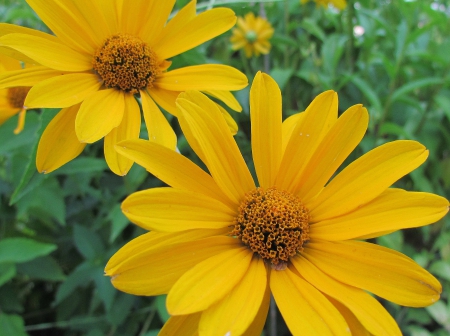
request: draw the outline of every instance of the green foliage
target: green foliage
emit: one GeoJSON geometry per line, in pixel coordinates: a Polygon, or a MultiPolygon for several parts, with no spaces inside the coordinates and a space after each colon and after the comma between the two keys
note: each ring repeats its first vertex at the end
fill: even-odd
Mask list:
{"type": "MultiPolygon", "coordinates": [[[[230,32],[174,58],[171,69],[193,64],[212,63],[228,64],[245,72],[251,82],[257,71],[264,71],[272,75],[282,89],[284,117],[305,109],[318,93],[330,89],[338,91],[340,113],[353,104],[361,103],[368,108],[371,120],[366,137],[350,157],[351,161],[378,145],[395,139],[413,139],[422,142],[431,152],[426,164],[398,182],[396,186],[406,189],[431,192],[450,198],[450,69],[449,54],[450,48],[449,1],[362,0],[340,12],[332,8],[316,7],[314,3],[300,6],[299,0],[281,1],[209,1],[198,1],[198,8],[202,10],[211,5],[225,5],[241,16],[250,11],[267,17],[275,29],[270,55],[247,59],[238,51],[232,51],[229,42],[230,32]]],[[[87,147],[81,156],[49,175],[36,173],[35,158],[38,139],[57,110],[28,111],[25,130],[18,135],[12,134],[18,119],[12,118],[0,127],[0,335],[156,335],[168,316],[164,303],[165,297],[136,297],[115,290],[103,273],[104,266],[113,253],[144,231],[129,222],[120,210],[120,202],[134,191],[162,185],[160,181],[135,164],[126,177],[117,177],[108,170],[104,160],[101,141],[87,147]]],[[[450,221],[448,217],[431,226],[397,232],[376,239],[378,243],[406,254],[435,275],[443,285],[441,300],[426,309],[406,308],[383,302],[399,324],[404,334],[412,336],[447,335],[450,331],[450,221]]],[[[0,21],[49,31],[23,0],[3,0],[0,6],[0,21]]],[[[235,93],[243,108],[242,114],[230,112],[241,128],[235,137],[246,160],[250,162],[251,155],[248,92],[248,88],[235,93]]],[[[174,117],[171,122],[177,133],[180,152],[200,164],[198,159],[189,147],[174,117]]],[[[176,9],[182,8],[188,0],[177,0],[176,9]]]]}

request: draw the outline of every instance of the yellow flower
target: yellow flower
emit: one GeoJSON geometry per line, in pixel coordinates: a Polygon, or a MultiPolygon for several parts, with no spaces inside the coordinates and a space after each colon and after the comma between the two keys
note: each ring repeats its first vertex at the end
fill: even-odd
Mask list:
{"type": "MultiPolygon", "coordinates": [[[[13,116],[19,113],[18,124],[14,132],[16,134],[20,133],[23,129],[25,121],[26,112],[27,108],[23,105],[27,94],[31,87],[16,86],[18,87],[12,87],[5,89],[0,89],[0,125],[13,116]]],[[[22,69],[22,66],[20,62],[4,55],[0,55],[0,74],[11,71],[22,69]]]]}
{"type": "MultiPolygon", "coordinates": [[[[328,7],[328,5],[332,5],[336,8],[340,10],[341,10],[345,9],[346,5],[347,5],[346,0],[314,0],[318,6],[320,5],[324,7],[328,7]]],[[[304,4],[310,1],[314,1],[312,0],[300,0],[301,3],[304,4]]]]}
{"type": "Polygon", "coordinates": [[[251,11],[250,13],[246,14],[245,18],[238,17],[237,22],[237,27],[232,30],[233,35],[230,39],[232,45],[232,49],[236,50],[244,48],[246,57],[251,58],[254,53],[257,57],[261,54],[268,54],[270,50],[271,46],[270,42],[268,40],[272,37],[274,30],[269,22],[265,18],[259,17],[255,17],[251,11]]]}
{"type": "Polygon", "coordinates": [[[198,65],[167,71],[171,64],[167,59],[191,49],[231,28],[237,20],[234,12],[226,8],[216,8],[196,15],[196,0],[192,1],[182,9],[166,24],[176,0],[136,0],[132,1],[110,0],[59,0],[26,0],[56,36],[9,24],[0,24],[0,52],[12,55],[19,59],[28,58],[40,65],[31,69],[0,76],[0,88],[17,86],[17,82],[33,84],[25,102],[27,107],[63,108],[50,123],[42,135],[37,151],[37,167],[40,172],[51,172],[79,155],[87,143],[92,143],[104,137],[105,158],[112,171],[120,175],[126,175],[133,162],[117,154],[113,146],[123,139],[138,139],[141,125],[140,109],[134,95],[140,94],[144,118],[150,139],[175,150],[176,135],[156,104],[176,115],[175,99],[180,92],[187,90],[200,90],[222,100],[235,110],[240,110],[240,106],[229,91],[241,89],[248,84],[244,74],[229,66],[213,64],[198,65]]]}
{"type": "Polygon", "coordinates": [[[167,293],[167,308],[171,316],[161,335],[177,335],[176,330],[198,330],[201,335],[255,335],[263,329],[271,292],[291,332],[295,335],[344,335],[362,330],[375,335],[401,335],[396,322],[376,299],[367,292],[401,305],[416,307],[431,305],[439,299],[442,286],[433,276],[404,254],[361,240],[376,237],[401,229],[421,226],[437,221],[447,213],[449,204],[446,199],[433,194],[389,188],[393,183],[416,168],[426,160],[429,152],[419,142],[402,140],[387,143],[363,155],[332,178],[336,171],[364,136],[368,123],[368,111],[360,105],[352,106],[338,118],[338,101],[336,92],[328,91],[318,96],[303,113],[292,116],[282,123],[281,96],[278,86],[268,75],[257,73],[250,92],[251,136],[253,159],[258,185],[254,181],[234,140],[214,103],[196,90],[181,94],[177,101],[182,129],[189,143],[208,169],[209,174],[178,153],[144,140],[125,141],[116,146],[119,151],[171,186],[140,191],[129,196],[122,204],[123,213],[134,223],[150,231],[126,244],[108,262],[105,271],[117,289],[137,295],[158,295],[167,293]]]}

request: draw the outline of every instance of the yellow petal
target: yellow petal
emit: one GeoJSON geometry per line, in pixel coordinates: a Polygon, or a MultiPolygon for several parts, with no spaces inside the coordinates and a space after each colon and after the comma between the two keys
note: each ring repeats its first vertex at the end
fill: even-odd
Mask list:
{"type": "MultiPolygon", "coordinates": [[[[223,235],[227,233],[225,229],[215,230],[201,229],[203,230],[190,230],[181,232],[167,233],[163,233],[152,231],[133,239],[122,247],[110,259],[105,267],[105,274],[112,277],[127,270],[144,265],[148,262],[147,257],[150,253],[157,253],[162,249],[172,248],[176,245],[196,241],[200,239],[223,235]]],[[[231,240],[220,240],[228,242],[235,243],[235,240],[231,240]]]]}
{"type": "Polygon", "coordinates": [[[12,24],[6,23],[0,23],[0,36],[3,36],[9,34],[17,33],[31,35],[40,37],[48,39],[54,41],[54,42],[58,42],[58,38],[56,36],[37,30],[12,24]]]}
{"type": "Polygon", "coordinates": [[[6,56],[8,55],[0,54],[0,73],[2,73],[5,71],[14,71],[21,70],[22,68],[21,62],[16,59],[6,56]]]}
{"type": "Polygon", "coordinates": [[[213,97],[222,101],[223,102],[229,107],[235,111],[240,112],[242,111],[242,108],[237,100],[232,93],[228,91],[210,90],[203,90],[202,92],[213,97]]]}
{"type": "Polygon", "coordinates": [[[32,86],[42,81],[53,77],[58,76],[63,74],[63,72],[55,70],[50,69],[46,67],[40,66],[35,66],[33,67],[27,68],[20,70],[5,72],[0,75],[0,89],[21,86],[32,86]]]}
{"type": "Polygon", "coordinates": [[[290,116],[282,122],[282,154],[284,157],[284,155],[287,145],[298,122],[302,122],[302,120],[305,115],[305,113],[297,113],[295,114],[290,116]]]}
{"type": "Polygon", "coordinates": [[[323,272],[302,256],[291,259],[292,264],[297,270],[306,280],[320,291],[335,299],[348,308],[372,335],[401,335],[401,332],[396,322],[380,303],[374,297],[362,290],[345,284],[335,280],[323,272]]]}
{"type": "Polygon", "coordinates": [[[169,41],[173,36],[177,34],[184,29],[185,25],[196,16],[196,0],[191,0],[188,4],[178,11],[176,15],[166,24],[160,33],[156,36],[152,36],[152,41],[148,44],[155,45],[159,45],[164,43],[164,40],[169,41]]]}
{"type": "Polygon", "coordinates": [[[449,203],[445,198],[432,194],[420,192],[409,192],[399,189],[388,189],[372,201],[359,208],[345,215],[315,223],[311,226],[310,237],[313,239],[336,240],[346,240],[368,235],[372,237],[377,237],[376,233],[381,233],[431,224],[443,217],[448,211],[449,203]]]}
{"type": "Polygon", "coordinates": [[[249,327],[257,315],[262,304],[267,284],[267,277],[265,265],[261,258],[254,256],[245,275],[232,291],[221,300],[203,312],[199,325],[199,333],[203,335],[242,335],[249,327]]]}
{"type": "Polygon", "coordinates": [[[108,89],[104,90],[98,91],[85,99],[81,106],[75,122],[75,127],[77,136],[80,142],[92,143],[102,138],[121,123],[124,112],[125,105],[124,100],[124,93],[114,89],[108,89]]]}
{"type": "Polygon", "coordinates": [[[21,109],[15,108],[10,108],[0,105],[0,125],[1,125],[7,120],[13,116],[21,112],[21,109]]]}
{"type": "Polygon", "coordinates": [[[341,116],[324,137],[319,145],[309,160],[305,165],[303,171],[297,175],[297,180],[302,182],[295,185],[292,191],[306,203],[320,192],[339,167],[362,139],[367,129],[369,118],[367,110],[360,105],[355,105],[344,112],[341,116]]]}
{"type": "Polygon", "coordinates": [[[198,335],[198,326],[201,315],[201,313],[196,313],[194,314],[184,315],[178,316],[174,316],[170,317],[158,334],[158,336],[174,336],[178,335],[189,336],[194,336],[198,335]]]}
{"type": "Polygon", "coordinates": [[[253,82],[250,92],[251,141],[253,158],[256,172],[260,186],[264,188],[273,187],[281,160],[282,130],[282,103],[280,90],[276,82],[268,75],[258,72],[253,82]]]}
{"type": "Polygon", "coordinates": [[[76,73],[57,76],[44,80],[33,86],[29,92],[25,101],[25,105],[29,108],[36,108],[45,107],[49,108],[68,107],[79,103],[92,94],[100,89],[102,84],[97,75],[88,73],[76,73]]]}
{"type": "Polygon", "coordinates": [[[247,77],[241,72],[233,67],[217,64],[206,64],[202,65],[189,66],[166,72],[159,76],[154,83],[155,86],[166,90],[176,91],[197,90],[238,90],[244,88],[248,83],[247,77]]]}
{"type": "Polygon", "coordinates": [[[179,119],[181,127],[188,141],[195,150],[198,145],[204,158],[199,155],[202,159],[206,159],[205,163],[214,179],[219,186],[232,201],[238,204],[245,193],[255,188],[252,177],[235,141],[232,136],[226,123],[220,111],[215,103],[199,92],[191,91],[192,92],[180,94],[177,101],[177,105],[181,111],[179,119]],[[192,146],[192,143],[197,144],[192,146]]]}
{"type": "MultiPolygon", "coordinates": [[[[66,2],[42,0],[27,0],[27,2],[57,37],[61,42],[70,47],[83,53],[92,54],[96,46],[93,32],[89,34],[87,30],[88,26],[84,17],[72,2],[66,2]]],[[[98,25],[101,25],[102,19],[98,18],[98,25]]]]}
{"type": "Polygon", "coordinates": [[[313,222],[317,222],[347,213],[359,207],[372,200],[380,194],[400,178],[415,169],[425,161],[428,155],[426,148],[418,142],[405,140],[400,140],[384,144],[374,149],[364,155],[349,165],[332,180],[317,197],[308,206],[313,222]]]}
{"type": "Polygon", "coordinates": [[[157,295],[164,294],[170,291],[179,279],[182,279],[187,272],[196,267],[204,261],[217,255],[225,253],[231,249],[239,248],[237,244],[237,240],[230,237],[220,236],[216,236],[169,245],[154,249],[149,245],[144,246],[136,253],[132,255],[126,253],[122,253],[120,249],[116,254],[121,254],[115,258],[121,261],[120,266],[116,268],[114,272],[108,271],[107,275],[112,276],[111,281],[114,287],[124,292],[136,295],[157,295]]]}
{"type": "Polygon", "coordinates": [[[77,52],[63,44],[39,37],[22,34],[8,34],[0,38],[0,45],[6,46],[14,49],[26,55],[40,64],[56,70],[67,71],[84,71],[92,69],[92,60],[90,56],[77,52]]]}
{"type": "Polygon", "coordinates": [[[155,188],[133,193],[122,203],[122,210],[127,217],[134,223],[148,230],[154,230],[160,232],[170,232],[188,230],[201,228],[210,229],[217,229],[230,226],[236,214],[223,204],[207,196],[189,191],[170,188],[155,188]]]}
{"type": "MultiPolygon", "coordinates": [[[[339,302],[330,297],[326,296],[327,298],[335,307],[344,318],[346,321],[349,327],[351,334],[351,335],[366,336],[372,336],[372,335],[361,323],[356,317],[349,309],[339,302]]],[[[391,334],[386,334],[389,335],[391,334]]]]}
{"type": "Polygon", "coordinates": [[[249,268],[253,253],[245,247],[237,247],[211,257],[197,264],[178,279],[168,294],[166,303],[168,312],[172,315],[182,315],[189,314],[204,310],[227,295],[240,281],[249,268]]]}
{"type": "Polygon", "coordinates": [[[237,206],[229,200],[218,187],[212,177],[187,158],[176,152],[166,148],[158,144],[143,140],[136,140],[123,142],[116,146],[117,152],[132,160],[145,168],[152,174],[167,184],[175,188],[184,190],[188,190],[205,195],[220,201],[233,209],[237,206]]]}
{"type": "Polygon", "coordinates": [[[442,289],[441,285],[432,275],[422,268],[411,259],[400,253],[380,246],[364,242],[351,241],[333,242],[320,241],[308,243],[302,254],[308,260],[324,272],[339,281],[371,292],[381,297],[400,305],[415,307],[429,306],[438,300],[442,289]]]}
{"type": "Polygon", "coordinates": [[[233,136],[237,134],[238,130],[238,126],[236,122],[228,112],[228,111],[223,108],[223,107],[219,105],[217,106],[221,112],[223,117],[229,128],[231,133],[233,136]]]}
{"type": "Polygon", "coordinates": [[[126,175],[130,169],[133,163],[133,161],[119,154],[115,149],[115,145],[123,140],[134,139],[138,139],[141,125],[141,120],[140,109],[133,95],[124,95],[125,101],[125,112],[122,121],[118,127],[112,129],[104,138],[104,150],[106,162],[111,170],[116,174],[122,176],[126,175]]]}
{"type": "MultiPolygon", "coordinates": [[[[164,1],[156,0],[134,0],[133,5],[131,5],[126,1],[124,1],[121,9],[122,15],[120,21],[121,26],[119,30],[131,35],[138,36],[153,47],[155,40],[162,30],[168,18],[175,3],[175,0],[168,0],[164,1]]],[[[162,59],[168,58],[157,55],[162,59]]]]}
{"type": "Polygon", "coordinates": [[[191,49],[223,33],[231,28],[236,23],[236,17],[233,11],[227,8],[216,8],[205,11],[186,23],[182,29],[177,29],[177,27],[170,27],[164,33],[168,35],[159,38],[157,43],[154,47],[156,54],[162,59],[170,58],[183,52],[191,49]],[[169,31],[170,28],[175,28],[174,31],[169,31]]]}
{"type": "Polygon", "coordinates": [[[269,309],[270,304],[271,294],[269,286],[267,285],[261,305],[257,314],[253,321],[250,325],[248,329],[241,336],[248,336],[261,335],[263,331],[269,309]]]}
{"type": "Polygon", "coordinates": [[[272,270],[270,276],[270,286],[277,305],[291,333],[295,335],[315,335],[319,336],[330,335],[350,335],[348,331],[348,327],[344,319],[333,305],[316,289],[288,268],[282,271],[276,271],[272,270]]]}
{"type": "Polygon", "coordinates": [[[301,173],[312,155],[324,136],[336,121],[337,117],[338,102],[337,95],[334,91],[326,91],[315,98],[311,104],[307,108],[301,123],[297,123],[293,131],[283,156],[276,182],[277,186],[286,191],[292,191],[301,181],[301,173]]]}
{"type": "Polygon", "coordinates": [[[153,88],[148,89],[148,92],[152,99],[161,107],[165,110],[173,115],[177,116],[177,111],[175,102],[180,92],[161,89],[155,86],[151,87],[153,88]]]}
{"type": "Polygon", "coordinates": [[[53,118],[44,131],[39,142],[37,150],[36,162],[37,170],[41,173],[49,173],[75,158],[81,153],[86,145],[79,142],[75,132],[75,119],[80,105],[76,105],[71,107],[63,109],[53,118]]]}
{"type": "Polygon", "coordinates": [[[167,120],[158,107],[149,95],[145,92],[141,91],[142,106],[145,123],[147,127],[149,139],[151,141],[157,143],[170,149],[175,150],[177,138],[175,133],[167,120]]]}

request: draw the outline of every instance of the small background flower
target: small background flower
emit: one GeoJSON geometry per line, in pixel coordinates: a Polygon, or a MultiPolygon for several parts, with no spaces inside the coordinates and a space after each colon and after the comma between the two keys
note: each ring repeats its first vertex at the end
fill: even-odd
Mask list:
{"type": "Polygon", "coordinates": [[[308,2],[313,1],[319,6],[327,7],[327,6],[331,4],[331,5],[340,10],[344,10],[347,5],[347,4],[346,0],[300,0],[301,3],[304,4],[308,2]]]}
{"type": "MultiPolygon", "coordinates": [[[[0,90],[0,125],[13,116],[18,115],[18,123],[14,133],[17,134],[22,131],[25,123],[26,109],[27,109],[24,105],[25,98],[31,88],[29,87],[18,86],[0,90]]],[[[0,74],[11,71],[22,69],[22,64],[20,61],[11,58],[4,55],[0,54],[0,74]]]]}
{"type": "Polygon", "coordinates": [[[275,31],[267,19],[259,16],[255,17],[254,13],[250,12],[243,17],[238,17],[237,26],[232,31],[232,36],[230,40],[232,44],[232,49],[235,50],[243,49],[247,58],[251,58],[253,55],[258,56],[261,54],[268,54],[270,50],[271,46],[269,41],[275,31]]]}

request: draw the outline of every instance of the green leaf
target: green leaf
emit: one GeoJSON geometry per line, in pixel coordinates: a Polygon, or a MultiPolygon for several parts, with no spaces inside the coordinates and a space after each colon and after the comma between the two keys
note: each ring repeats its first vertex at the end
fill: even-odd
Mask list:
{"type": "Polygon", "coordinates": [[[368,83],[357,75],[355,75],[350,77],[350,81],[361,91],[365,98],[367,98],[370,103],[372,107],[369,111],[371,115],[379,116],[381,114],[382,108],[382,104],[376,92],[369,83],[368,83]]]}
{"type": "Polygon", "coordinates": [[[77,249],[86,259],[90,260],[95,258],[103,254],[104,250],[103,242],[99,236],[94,231],[87,228],[83,226],[78,225],[74,225],[74,242],[77,249]]]}
{"type": "Polygon", "coordinates": [[[425,87],[433,85],[442,84],[444,81],[444,79],[439,77],[427,77],[429,78],[424,78],[413,81],[406,84],[402,86],[395,91],[394,92],[391,97],[391,101],[393,102],[397,100],[404,95],[412,91],[425,87]]]}
{"type": "Polygon", "coordinates": [[[292,69],[287,69],[276,68],[272,69],[270,74],[272,78],[276,81],[281,91],[284,89],[289,80],[293,74],[294,70],[292,69]]]}
{"type": "Polygon", "coordinates": [[[28,262],[17,265],[17,271],[28,276],[32,279],[44,280],[49,281],[65,281],[66,277],[58,263],[50,256],[43,256],[45,257],[40,257],[28,262]]]}
{"type": "Polygon", "coordinates": [[[35,131],[32,137],[34,140],[34,146],[30,152],[30,156],[25,170],[18,185],[10,199],[10,205],[15,204],[18,200],[41,184],[42,182],[47,176],[43,174],[39,174],[36,169],[36,154],[39,141],[41,135],[51,120],[56,114],[57,110],[53,109],[44,109],[40,115],[38,121],[37,132],[35,131]]]}
{"type": "Polygon", "coordinates": [[[99,172],[103,171],[107,169],[107,165],[104,159],[102,159],[91,157],[80,157],[71,161],[55,171],[55,174],[62,175],[70,175],[80,173],[84,173],[99,172]]]}
{"type": "Polygon", "coordinates": [[[93,277],[97,274],[98,270],[98,266],[85,262],[77,267],[67,278],[59,287],[56,293],[55,304],[58,304],[72,293],[76,288],[85,286],[89,284],[93,277]]]}
{"type": "Polygon", "coordinates": [[[16,336],[27,336],[27,334],[24,327],[24,322],[22,317],[18,315],[10,315],[2,313],[0,313],[0,335],[5,336],[11,335],[16,336]]]}
{"type": "Polygon", "coordinates": [[[318,38],[323,42],[325,40],[326,36],[326,35],[322,29],[318,26],[316,22],[309,18],[305,18],[307,19],[302,20],[300,24],[301,29],[302,28],[312,35],[318,38]]]}
{"type": "Polygon", "coordinates": [[[349,39],[345,36],[337,34],[334,34],[327,37],[322,47],[322,51],[323,65],[326,72],[330,75],[334,76],[338,67],[338,64],[342,56],[344,49],[346,41],[349,39]]]}
{"type": "Polygon", "coordinates": [[[115,288],[112,285],[109,277],[106,277],[104,274],[103,268],[97,269],[97,274],[93,277],[94,283],[95,281],[97,291],[100,298],[103,301],[106,311],[109,312],[111,308],[117,292],[115,288]]]}
{"type": "Polygon", "coordinates": [[[116,204],[112,209],[109,215],[108,216],[108,220],[110,220],[112,224],[111,227],[111,231],[109,239],[109,242],[112,243],[117,237],[125,228],[129,223],[129,221],[126,217],[122,212],[121,209],[120,204],[116,204]]]}
{"type": "Polygon", "coordinates": [[[1,263],[0,266],[0,286],[1,286],[11,279],[16,275],[16,268],[14,263],[1,263]]]}
{"type": "Polygon", "coordinates": [[[450,281],[450,261],[447,261],[439,260],[434,262],[433,262],[429,270],[432,273],[440,277],[449,281],[450,281]]]}
{"type": "Polygon", "coordinates": [[[166,299],[167,295],[159,295],[161,296],[157,296],[155,302],[156,308],[159,316],[163,322],[167,322],[167,321],[170,317],[166,307],[166,299]]]}
{"type": "Polygon", "coordinates": [[[446,306],[442,300],[439,300],[432,305],[425,308],[428,312],[433,318],[438,323],[443,326],[448,326],[450,323],[450,311],[447,306],[446,306]]]}
{"type": "Polygon", "coordinates": [[[19,263],[29,261],[42,256],[47,255],[53,251],[56,250],[57,246],[53,244],[49,244],[43,243],[26,238],[6,238],[0,241],[0,263],[6,262],[19,263]]]}

